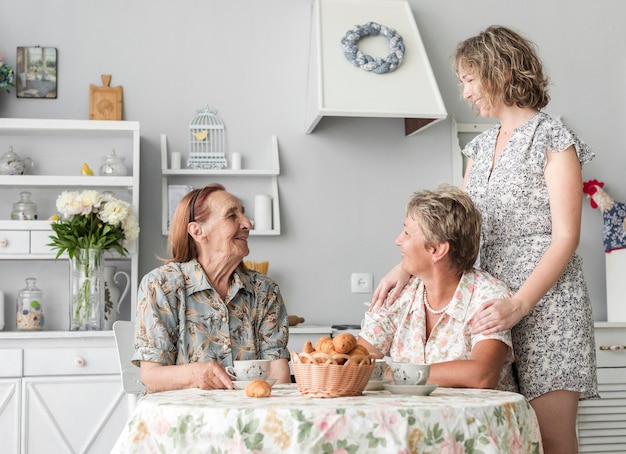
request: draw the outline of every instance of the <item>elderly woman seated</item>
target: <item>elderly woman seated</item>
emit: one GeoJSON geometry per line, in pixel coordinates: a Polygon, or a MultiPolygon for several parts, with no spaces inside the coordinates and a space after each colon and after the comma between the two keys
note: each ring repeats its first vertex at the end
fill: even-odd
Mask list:
{"type": "Polygon", "coordinates": [[[386,302],[380,306],[373,304],[365,315],[358,341],[379,358],[388,355],[394,361],[400,361],[431,364],[429,382],[448,387],[494,388],[512,391],[518,390],[512,374],[513,353],[510,332],[506,331],[487,336],[472,333],[472,321],[483,303],[495,298],[508,298],[510,293],[506,285],[485,272],[473,268],[479,249],[482,216],[467,194],[457,188],[445,185],[436,190],[414,193],[407,205],[403,230],[394,243],[400,247],[402,269],[413,276],[394,305],[386,302]]]}
{"type": "Polygon", "coordinates": [[[172,219],[169,241],[172,257],[164,264],[145,275],[140,284],[136,319],[133,363],[141,366],[141,378],[148,392],[187,388],[216,389],[232,389],[232,380],[225,370],[234,360],[271,359],[270,377],[281,383],[291,382],[288,361],[288,327],[287,314],[278,285],[266,276],[245,267],[242,259],[249,254],[248,241],[251,225],[238,198],[227,192],[222,185],[212,184],[200,189],[193,190],[182,199],[172,219]]]}

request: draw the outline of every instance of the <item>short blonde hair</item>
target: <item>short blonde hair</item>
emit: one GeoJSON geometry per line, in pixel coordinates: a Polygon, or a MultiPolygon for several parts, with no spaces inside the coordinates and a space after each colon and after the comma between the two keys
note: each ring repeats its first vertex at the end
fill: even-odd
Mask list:
{"type": "Polygon", "coordinates": [[[516,105],[521,108],[528,107],[539,110],[546,106],[550,99],[547,89],[549,79],[544,75],[543,66],[537,53],[537,47],[535,43],[509,28],[494,25],[489,27],[477,35],[460,43],[457,47],[454,59],[454,69],[458,75],[462,69],[476,71],[476,75],[482,90],[482,96],[490,106],[497,105],[501,102],[508,106],[516,105]]]}
{"type": "Polygon", "coordinates": [[[419,224],[425,238],[426,246],[433,246],[437,243],[449,243],[450,247],[448,257],[451,267],[460,274],[473,268],[479,252],[482,217],[480,212],[467,193],[455,186],[444,184],[433,190],[424,190],[413,194],[406,206],[406,216],[409,216],[419,224]]]}

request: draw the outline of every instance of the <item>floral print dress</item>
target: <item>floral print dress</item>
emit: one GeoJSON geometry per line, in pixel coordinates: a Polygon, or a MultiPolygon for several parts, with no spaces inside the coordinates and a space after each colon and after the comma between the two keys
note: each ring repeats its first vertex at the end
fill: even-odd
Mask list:
{"type": "MultiPolygon", "coordinates": [[[[534,269],[551,242],[551,218],[549,197],[544,174],[547,152],[562,152],[573,144],[581,165],[594,157],[594,153],[565,126],[543,112],[539,112],[525,124],[514,130],[510,140],[492,169],[496,141],[500,126],[496,126],[474,138],[462,152],[474,160],[465,188],[481,211],[483,218],[480,258],[480,267],[506,283],[516,293],[534,269]]],[[[528,314],[512,330],[515,363],[520,390],[529,400],[555,390],[579,391],[581,399],[597,397],[597,385],[593,319],[590,301],[582,270],[582,259],[575,253],[558,281],[528,314]]]]}

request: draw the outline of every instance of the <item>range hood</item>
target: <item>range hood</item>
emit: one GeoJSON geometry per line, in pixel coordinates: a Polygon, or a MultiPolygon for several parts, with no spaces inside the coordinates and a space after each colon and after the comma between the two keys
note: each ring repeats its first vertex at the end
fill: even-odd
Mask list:
{"type": "MultiPolygon", "coordinates": [[[[409,136],[447,117],[447,113],[411,9],[407,0],[313,0],[311,19],[309,64],[307,90],[307,106],[305,124],[306,133],[311,134],[323,117],[386,117],[405,119],[405,135],[409,136]],[[405,49],[403,60],[394,71],[377,74],[354,65],[344,56],[341,40],[349,30],[356,26],[360,26],[372,22],[396,31],[403,38],[405,49]]],[[[357,44],[360,51],[373,57],[386,58],[389,53],[389,41],[381,34],[377,36],[367,36],[359,40],[357,44]],[[377,53],[369,53],[368,49],[378,49],[377,53]]]]}

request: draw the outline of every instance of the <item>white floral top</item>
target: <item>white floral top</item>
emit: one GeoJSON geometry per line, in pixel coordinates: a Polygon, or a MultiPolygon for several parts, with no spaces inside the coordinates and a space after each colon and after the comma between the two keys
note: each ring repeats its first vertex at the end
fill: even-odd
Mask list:
{"type": "Polygon", "coordinates": [[[510,297],[510,292],[504,283],[485,272],[475,269],[463,274],[451,303],[433,328],[430,337],[426,337],[426,326],[425,309],[423,302],[423,286],[421,280],[414,278],[407,284],[400,297],[395,303],[386,305],[375,312],[366,312],[359,336],[371,344],[394,361],[409,361],[417,363],[430,364],[454,360],[470,359],[473,347],[479,342],[486,339],[497,339],[509,346],[510,350],[505,362],[498,389],[517,392],[517,386],[512,373],[513,352],[510,331],[505,331],[491,335],[472,334],[471,322],[483,304],[492,299],[510,297]]]}

